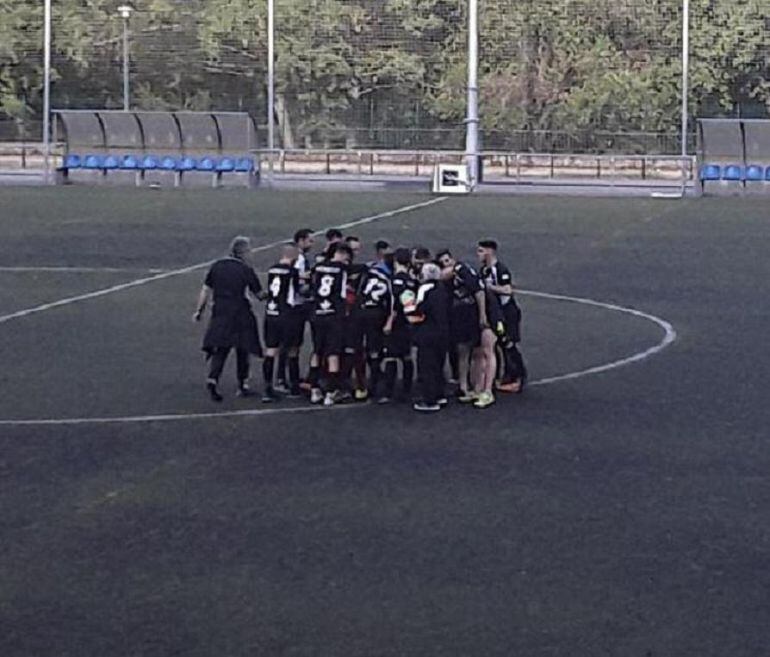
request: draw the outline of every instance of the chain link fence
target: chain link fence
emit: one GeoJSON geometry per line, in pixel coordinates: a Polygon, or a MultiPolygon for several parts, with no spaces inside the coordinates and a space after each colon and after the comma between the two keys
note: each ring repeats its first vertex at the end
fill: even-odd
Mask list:
{"type": "MultiPolygon", "coordinates": [[[[483,149],[523,152],[661,154],[679,151],[679,111],[681,99],[681,0],[480,0],[480,106],[483,149]]],[[[463,148],[467,65],[467,3],[463,0],[276,0],[276,136],[282,148],[457,149],[463,148]]],[[[267,0],[135,0],[129,22],[120,17],[116,0],[53,0],[53,108],[122,108],[123,29],[129,30],[132,109],[247,111],[259,119],[262,145],[267,111],[267,0]]],[[[691,115],[767,118],[770,105],[770,17],[766,0],[691,0],[691,115]]],[[[0,140],[39,141],[42,100],[42,3],[38,0],[0,0],[0,140]]]]}

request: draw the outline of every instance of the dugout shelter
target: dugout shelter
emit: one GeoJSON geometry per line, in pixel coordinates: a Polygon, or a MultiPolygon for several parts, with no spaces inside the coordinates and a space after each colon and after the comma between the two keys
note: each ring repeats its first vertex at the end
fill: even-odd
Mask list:
{"type": "Polygon", "coordinates": [[[64,144],[63,162],[56,172],[59,183],[84,182],[94,184],[129,184],[139,186],[256,186],[259,180],[259,161],[252,155],[256,145],[256,126],[249,114],[232,112],[184,112],[96,110],[54,110],[54,139],[64,144]]]}

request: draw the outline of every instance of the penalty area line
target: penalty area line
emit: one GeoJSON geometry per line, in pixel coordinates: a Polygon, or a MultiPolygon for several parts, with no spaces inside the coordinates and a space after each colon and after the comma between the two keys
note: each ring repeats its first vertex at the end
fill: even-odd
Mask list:
{"type": "MultiPolygon", "coordinates": [[[[109,295],[118,292],[193,272],[210,266],[217,260],[211,260],[181,268],[175,269],[79,295],[62,299],[0,316],[0,325],[13,320],[84,301],[109,295]]],[[[322,235],[325,231],[331,228],[345,229],[359,226],[413,211],[439,203],[447,199],[447,197],[436,197],[424,202],[413,204],[332,226],[328,226],[314,232],[314,236],[322,235]]],[[[263,252],[281,246],[292,238],[288,237],[277,241],[251,248],[252,253],[263,252]]]]}
{"type": "MultiPolygon", "coordinates": [[[[76,418],[13,420],[0,420],[0,426],[67,426],[121,424],[182,421],[206,419],[221,419],[264,416],[299,413],[307,413],[334,410],[346,410],[366,408],[372,404],[336,405],[330,409],[319,406],[306,406],[200,413],[186,413],[137,416],[94,418],[76,418]]],[[[606,372],[648,359],[664,350],[676,341],[678,335],[671,323],[654,315],[631,308],[580,297],[518,289],[517,294],[596,307],[633,316],[654,323],[662,329],[664,334],[661,340],[656,345],[626,357],[577,371],[531,381],[528,386],[541,386],[585,377],[606,372]]]]}

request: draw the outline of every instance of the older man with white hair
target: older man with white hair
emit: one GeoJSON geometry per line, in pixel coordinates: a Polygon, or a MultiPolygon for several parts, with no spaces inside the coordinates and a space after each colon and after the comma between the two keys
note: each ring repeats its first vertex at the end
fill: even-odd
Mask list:
{"type": "Polygon", "coordinates": [[[441,269],[433,263],[427,263],[422,266],[420,277],[421,284],[415,294],[409,291],[402,293],[401,299],[407,319],[414,326],[414,342],[417,347],[417,360],[418,376],[421,392],[421,399],[414,404],[414,410],[421,412],[437,412],[446,404],[444,387],[443,366],[447,350],[449,335],[449,294],[445,286],[441,281],[441,269]]]}
{"type": "Polygon", "coordinates": [[[231,348],[236,350],[237,366],[238,394],[245,397],[253,395],[248,386],[250,354],[261,357],[262,353],[257,321],[253,313],[248,294],[259,300],[265,299],[258,277],[247,259],[251,249],[249,237],[238,236],[232,240],[229,255],[215,262],[208,271],[199,296],[197,308],[192,320],[199,322],[209,302],[213,298],[211,319],[203,341],[202,349],[206,352],[209,365],[207,387],[211,400],[221,402],[223,398],[218,389],[219,380],[231,348]]]}

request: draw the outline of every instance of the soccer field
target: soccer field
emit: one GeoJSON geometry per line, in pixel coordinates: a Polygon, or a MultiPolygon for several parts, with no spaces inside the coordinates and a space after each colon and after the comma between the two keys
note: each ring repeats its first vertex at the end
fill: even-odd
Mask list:
{"type": "Polygon", "coordinates": [[[307,655],[740,656],[766,655],[770,645],[770,470],[767,331],[770,288],[770,206],[761,199],[655,200],[484,196],[443,199],[422,194],[241,191],[165,191],[73,188],[0,188],[0,325],[3,393],[0,397],[0,625],[2,657],[307,655]],[[231,362],[223,379],[224,404],[215,406],[205,396],[201,327],[190,320],[207,262],[223,254],[234,234],[251,236],[256,269],[263,272],[277,259],[277,245],[303,226],[319,230],[343,224],[368,246],[382,236],[395,245],[447,247],[472,262],[477,238],[496,238],[523,291],[524,351],[533,384],[523,396],[503,396],[485,412],[454,405],[438,416],[420,417],[407,406],[347,405],[323,410],[298,401],[270,405],[236,398],[231,362]]]}

